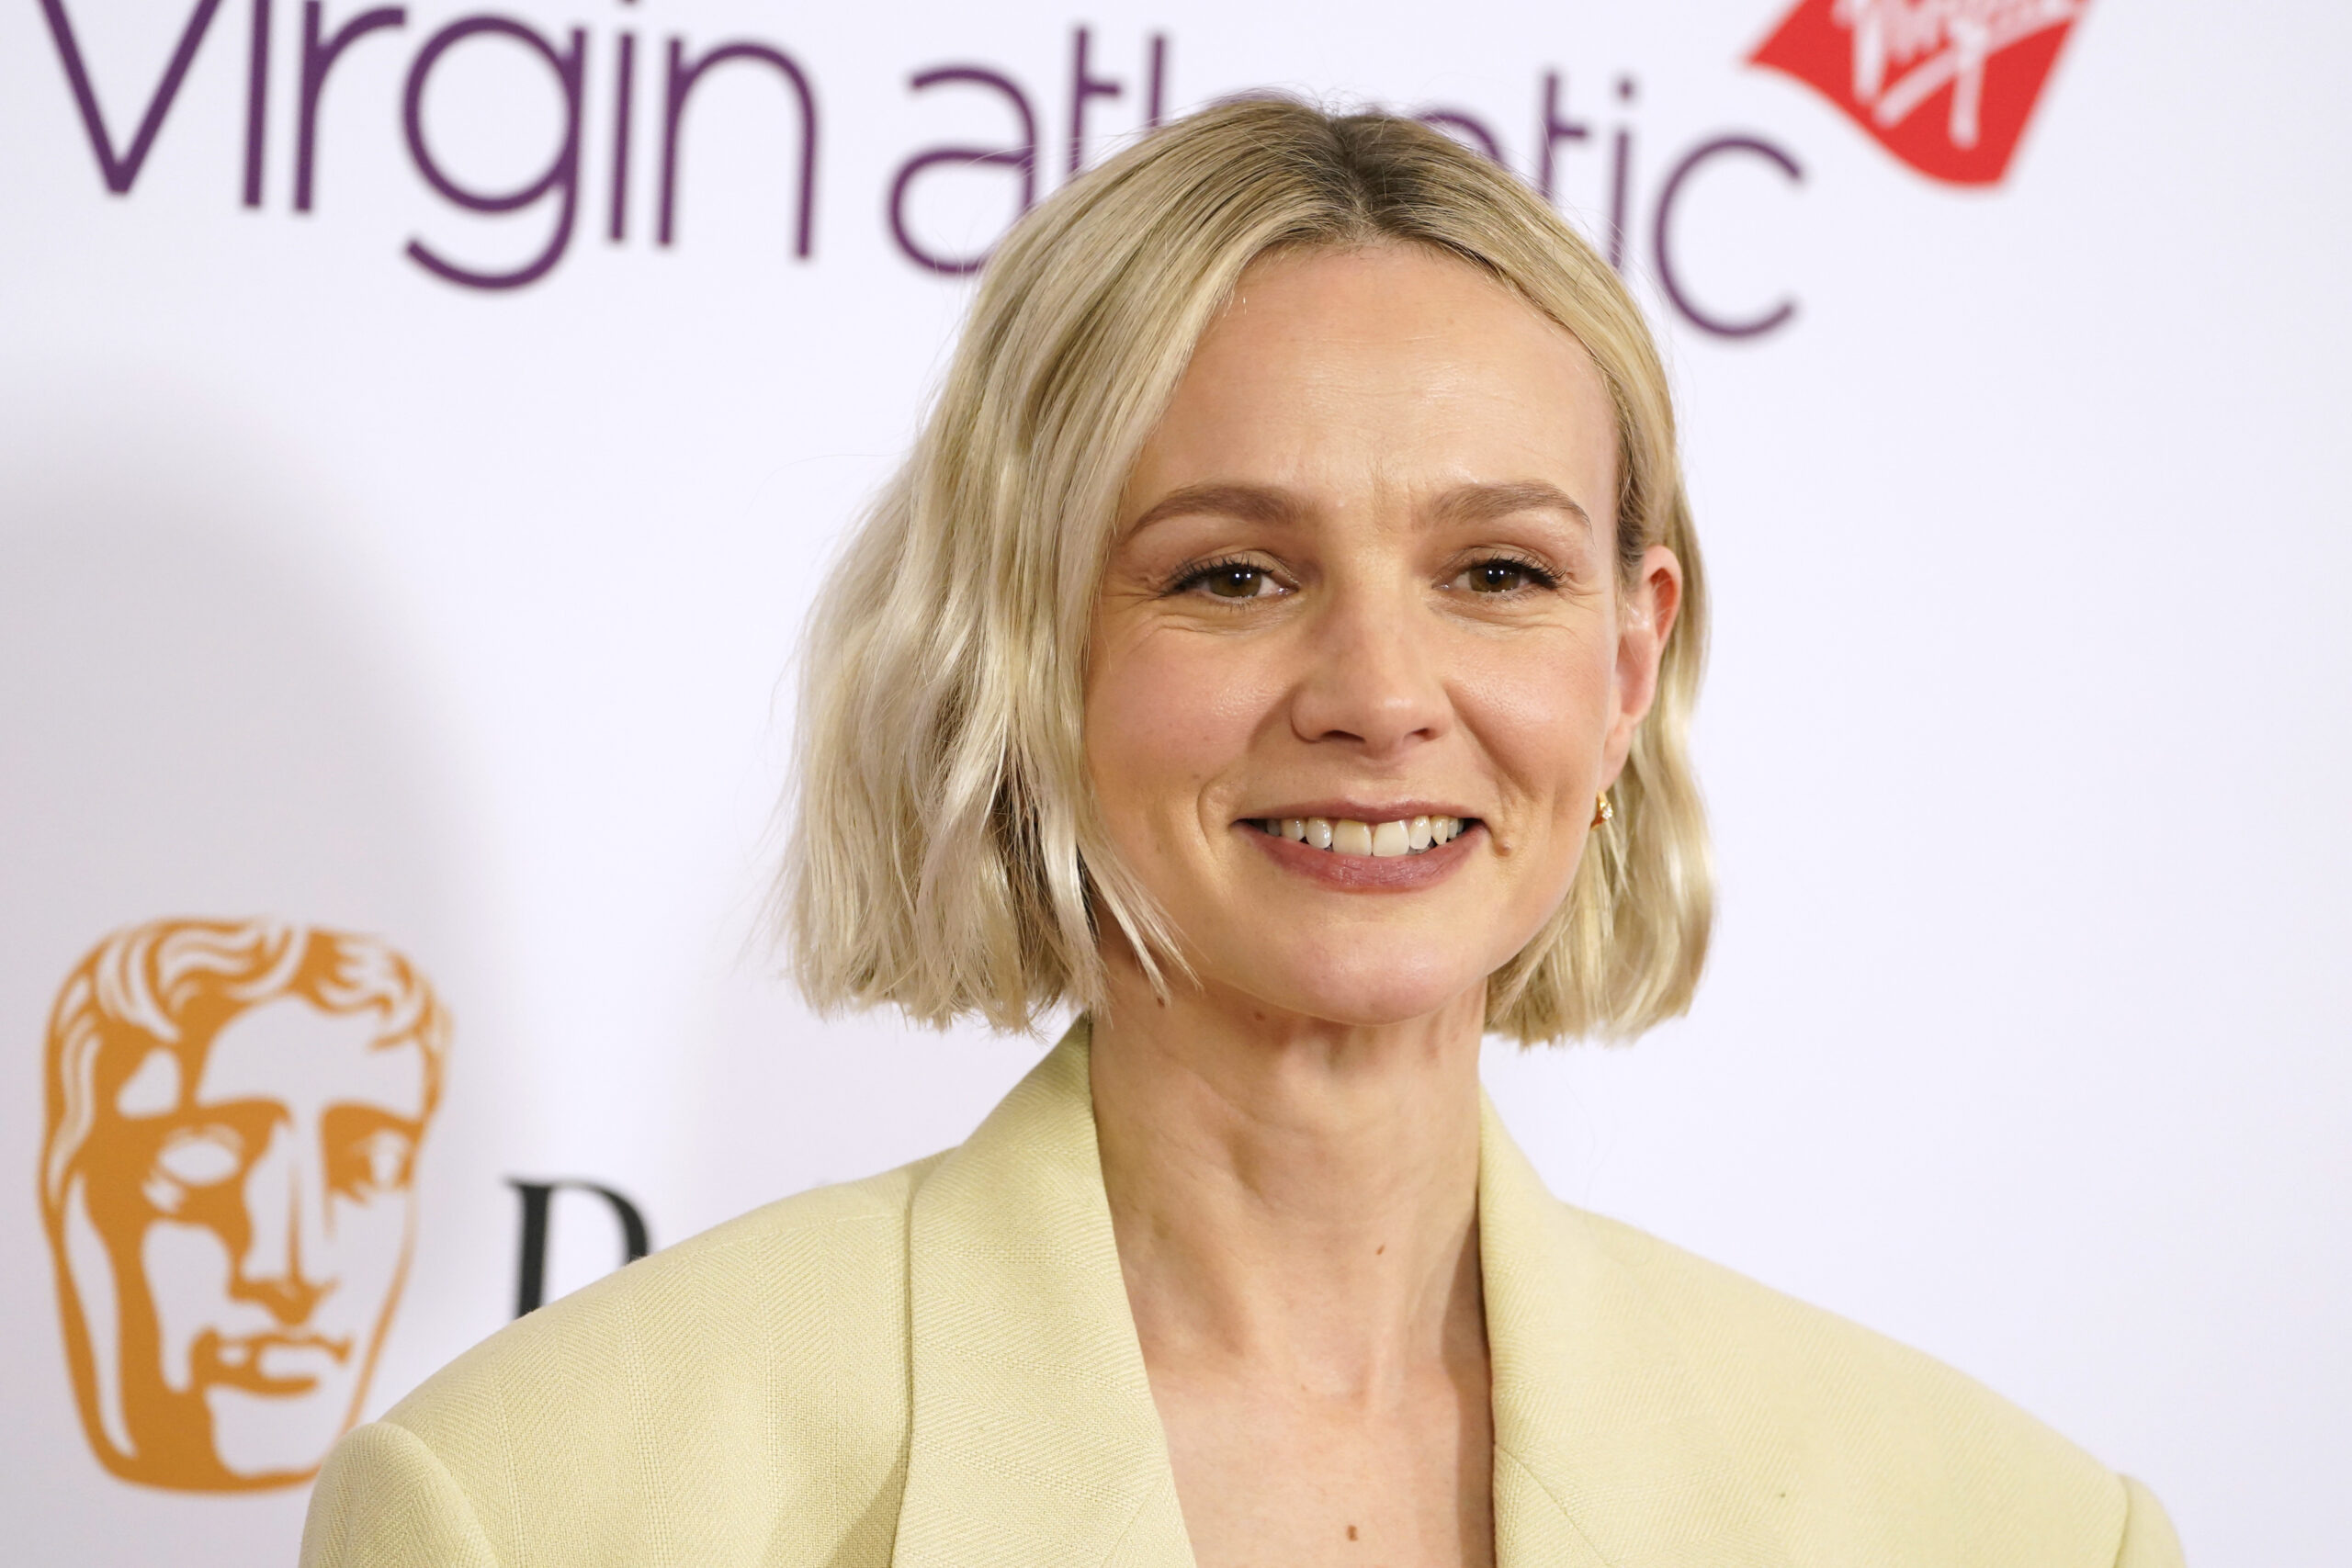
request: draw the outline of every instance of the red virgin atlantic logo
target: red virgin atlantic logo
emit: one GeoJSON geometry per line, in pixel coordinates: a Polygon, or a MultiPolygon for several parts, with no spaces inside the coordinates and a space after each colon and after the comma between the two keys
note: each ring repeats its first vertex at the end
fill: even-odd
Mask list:
{"type": "Polygon", "coordinates": [[[1801,0],[1751,58],[1751,62],[1783,72],[1817,89],[1895,156],[1929,177],[1958,185],[1992,185],[2003,178],[2069,30],[2089,0],[1801,0]]]}

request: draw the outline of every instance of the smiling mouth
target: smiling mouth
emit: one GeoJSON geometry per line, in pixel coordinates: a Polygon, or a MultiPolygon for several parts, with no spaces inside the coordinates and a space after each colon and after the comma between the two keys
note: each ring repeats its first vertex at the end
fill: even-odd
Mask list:
{"type": "Polygon", "coordinates": [[[1424,816],[1375,823],[1343,818],[1308,818],[1250,819],[1262,832],[1338,855],[1374,858],[1392,858],[1421,854],[1448,842],[1476,824],[1477,818],[1424,816]]]}

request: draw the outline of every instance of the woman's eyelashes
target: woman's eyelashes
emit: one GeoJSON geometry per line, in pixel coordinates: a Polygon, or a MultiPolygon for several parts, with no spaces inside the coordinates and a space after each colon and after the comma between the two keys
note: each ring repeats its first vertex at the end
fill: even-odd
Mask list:
{"type": "MultiPolygon", "coordinates": [[[[1295,585],[1268,563],[1245,558],[1221,558],[1184,564],[1171,576],[1164,591],[1168,597],[1197,596],[1229,604],[1278,597],[1295,591],[1295,585]]],[[[1440,587],[1494,602],[1558,590],[1563,581],[1560,574],[1534,559],[1513,554],[1484,554],[1471,559],[1440,581],[1440,587]]]]}
{"type": "Polygon", "coordinates": [[[1498,598],[1558,589],[1561,576],[1534,560],[1513,555],[1488,555],[1474,560],[1453,577],[1446,584],[1477,595],[1498,598]]]}
{"type": "Polygon", "coordinates": [[[1230,558],[1186,564],[1178,570],[1167,591],[1170,596],[1193,594],[1230,604],[1271,597],[1288,591],[1288,586],[1264,563],[1245,558],[1230,558]]]}

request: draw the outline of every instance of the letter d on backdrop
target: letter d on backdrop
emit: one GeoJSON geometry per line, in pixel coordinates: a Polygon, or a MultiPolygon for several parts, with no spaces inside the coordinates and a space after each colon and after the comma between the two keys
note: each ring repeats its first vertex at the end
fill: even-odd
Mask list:
{"type": "Polygon", "coordinates": [[[521,1317],[543,1304],[551,1199],[557,1190],[565,1188],[595,1194],[609,1203],[621,1228],[623,1246],[622,1266],[650,1254],[650,1232],[642,1213],[632,1201],[616,1190],[590,1181],[564,1179],[541,1182],[509,1178],[522,1199],[522,1224],[519,1255],[515,1316],[521,1317]]]}

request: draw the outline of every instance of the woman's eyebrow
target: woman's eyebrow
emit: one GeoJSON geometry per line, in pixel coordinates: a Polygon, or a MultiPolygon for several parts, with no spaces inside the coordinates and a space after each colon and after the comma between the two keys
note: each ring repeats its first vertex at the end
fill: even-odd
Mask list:
{"type": "MultiPolygon", "coordinates": [[[[1126,528],[1130,536],[1174,515],[1220,515],[1265,525],[1290,525],[1305,521],[1312,508],[1295,494],[1277,487],[1218,480],[1186,485],[1159,499],[1126,528]]],[[[1473,525],[1530,511],[1556,511],[1589,532],[1593,526],[1588,512],[1566,492],[1545,481],[1523,481],[1463,484],[1442,493],[1431,508],[1434,521],[1453,525],[1473,525]]]]}
{"type": "Polygon", "coordinates": [[[1556,511],[1591,533],[1594,525],[1586,510],[1564,491],[1547,482],[1532,480],[1487,484],[1469,484],[1457,487],[1440,496],[1432,511],[1437,521],[1452,525],[1475,525],[1529,511],[1556,511]]]}
{"type": "Polygon", "coordinates": [[[1230,481],[1206,481],[1183,487],[1167,494],[1141,514],[1126,530],[1130,536],[1170,516],[1184,514],[1216,514],[1268,525],[1286,525],[1300,522],[1309,510],[1299,498],[1279,488],[1230,481]]]}

